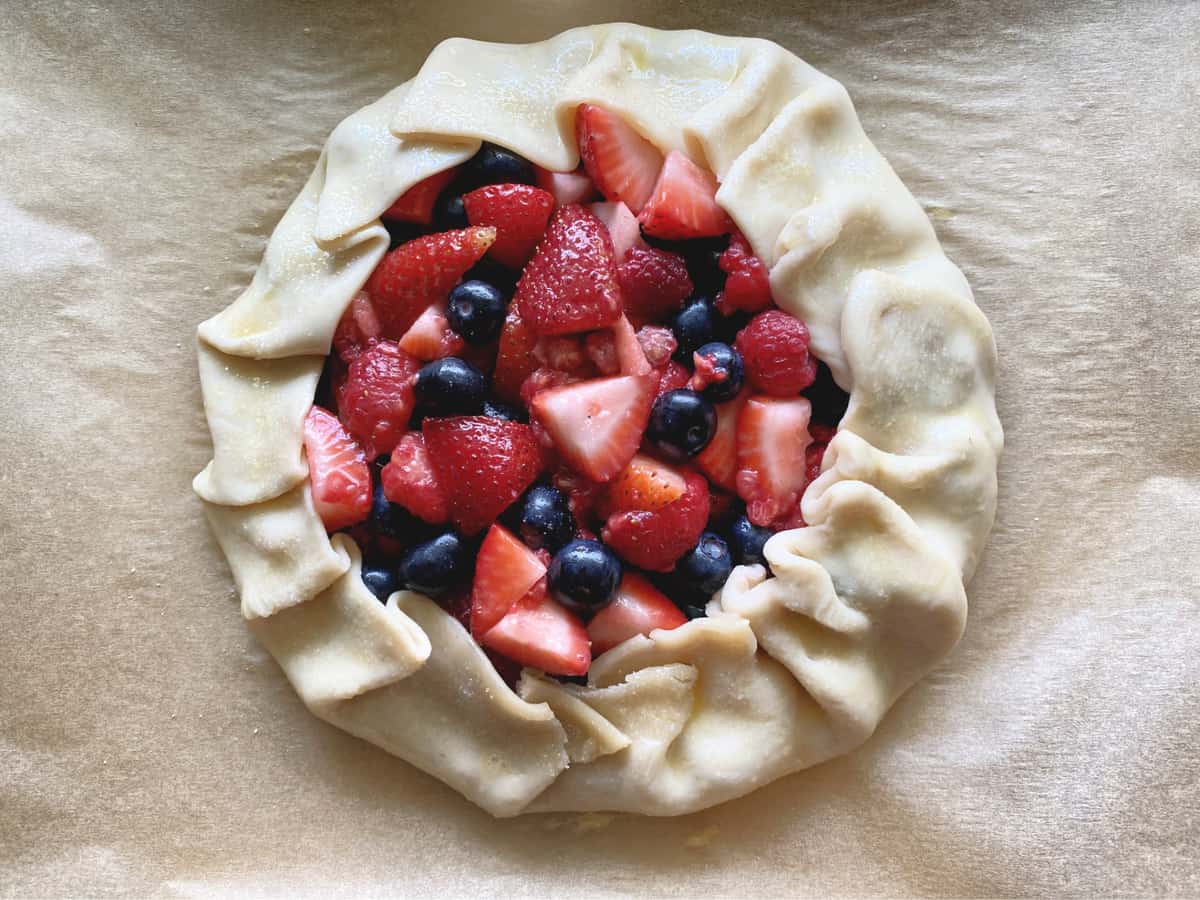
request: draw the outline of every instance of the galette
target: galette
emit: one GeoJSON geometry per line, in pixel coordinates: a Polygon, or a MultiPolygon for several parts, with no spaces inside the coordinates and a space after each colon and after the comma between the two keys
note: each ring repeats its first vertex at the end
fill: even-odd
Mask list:
{"type": "Polygon", "coordinates": [[[966,623],[966,589],[993,521],[1002,433],[994,408],[994,340],[962,274],[944,255],[926,215],[863,133],[845,89],[774,44],[760,40],[608,24],[573,30],[537,45],[502,45],[455,39],[439,44],[416,76],[335,128],[306,186],[278,224],[248,290],[199,329],[200,374],[214,458],[193,482],[233,573],[247,622],[313,713],[436,776],[491,813],[607,810],[671,816],[711,806],[858,746],[894,701],[952,650],[966,623]]]}

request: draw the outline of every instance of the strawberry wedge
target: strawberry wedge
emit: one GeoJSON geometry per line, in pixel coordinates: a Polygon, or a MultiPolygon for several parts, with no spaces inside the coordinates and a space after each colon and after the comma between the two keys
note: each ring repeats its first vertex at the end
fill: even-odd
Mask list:
{"type": "Polygon", "coordinates": [[[807,468],[806,449],[811,440],[808,428],[811,411],[810,401],[802,397],[790,398],[755,396],[746,402],[737,423],[737,445],[738,471],[736,477],[737,494],[746,502],[748,519],[757,526],[768,526],[792,512],[798,502],[806,484],[807,468]]]}
{"type": "Polygon", "coordinates": [[[364,452],[333,414],[318,406],[312,406],[304,421],[303,438],[310,474],[313,504],[327,531],[333,531],[353,525],[366,519],[370,511],[372,499],[371,475],[364,452]]]}
{"type": "Polygon", "coordinates": [[[581,159],[587,172],[608,201],[622,201],[635,213],[641,210],[654,188],[663,160],[661,152],[616,114],[594,104],[583,104],[577,109],[576,132],[581,159]]]}
{"type": "Polygon", "coordinates": [[[477,637],[487,632],[509,612],[547,572],[547,568],[534,552],[528,548],[503,526],[494,523],[487,534],[478,553],[471,598],[471,633],[477,637]]]}
{"type": "Polygon", "coordinates": [[[734,226],[728,216],[716,201],[717,181],[711,173],[702,169],[678,151],[672,151],[667,157],[651,196],[639,214],[639,221],[646,233],[667,240],[677,240],[717,236],[732,231],[734,226]]]}
{"type": "Polygon", "coordinates": [[[608,482],[629,463],[640,445],[654,399],[659,377],[654,373],[643,376],[620,376],[590,380],[541,391],[532,398],[531,409],[566,461],[593,481],[608,482]]]}

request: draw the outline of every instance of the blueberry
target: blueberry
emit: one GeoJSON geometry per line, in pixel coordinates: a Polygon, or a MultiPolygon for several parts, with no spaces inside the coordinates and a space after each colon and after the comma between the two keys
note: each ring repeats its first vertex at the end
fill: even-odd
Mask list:
{"type": "Polygon", "coordinates": [[[747,565],[756,564],[767,564],[762,550],[766,542],[773,534],[769,529],[755,525],[744,515],[740,515],[733,523],[730,529],[730,539],[729,544],[734,560],[739,564],[747,565]]]}
{"type": "Polygon", "coordinates": [[[676,564],[676,570],[684,580],[691,583],[701,594],[710,596],[721,589],[733,568],[733,561],[727,544],[721,537],[712,532],[704,532],[696,546],[682,557],[676,564]]]}
{"type": "Polygon", "coordinates": [[[701,296],[689,300],[682,310],[672,320],[672,329],[678,345],[675,355],[677,360],[690,364],[695,350],[713,340],[716,323],[716,314],[710,298],[701,296]]]}
{"type": "Polygon", "coordinates": [[[482,410],[483,415],[494,418],[523,423],[527,421],[528,417],[525,411],[499,400],[489,398],[484,400],[482,410]]]}
{"type": "Polygon", "coordinates": [[[388,220],[384,219],[383,223],[389,234],[390,241],[389,249],[394,249],[399,246],[423,235],[426,231],[422,226],[407,222],[388,220]]]}
{"type": "Polygon", "coordinates": [[[744,383],[744,367],[741,354],[727,343],[711,342],[700,347],[696,353],[711,363],[716,373],[724,374],[724,380],[710,382],[702,391],[704,397],[714,403],[730,400],[738,394],[744,383]]]}
{"type": "Polygon", "coordinates": [[[401,557],[398,569],[399,581],[407,588],[432,597],[444,592],[467,573],[469,567],[468,550],[461,538],[451,530],[408,548],[401,557]]]}
{"type": "Polygon", "coordinates": [[[391,594],[399,589],[399,583],[394,571],[385,567],[364,564],[361,571],[361,579],[368,589],[381,601],[385,602],[391,594]]]}
{"type": "Polygon", "coordinates": [[[489,142],[484,142],[478,152],[464,165],[461,180],[471,189],[490,184],[504,184],[511,183],[534,184],[535,174],[531,163],[519,155],[489,142]]]}
{"type": "Polygon", "coordinates": [[[702,604],[685,604],[679,608],[689,620],[705,617],[707,612],[702,604]]]}
{"type": "Polygon", "coordinates": [[[621,563],[612,551],[597,540],[572,540],[554,555],[548,573],[548,584],[556,599],[569,609],[587,618],[604,607],[610,602],[623,574],[621,563]]]}
{"type": "Polygon", "coordinates": [[[457,357],[446,357],[427,364],[418,372],[415,384],[415,396],[418,404],[425,416],[447,416],[476,414],[480,412],[486,391],[486,377],[474,366],[457,357]]]}
{"type": "Polygon", "coordinates": [[[454,230],[468,227],[469,223],[462,198],[462,193],[454,184],[439,196],[433,211],[433,222],[436,231],[454,230]]]}
{"type": "Polygon", "coordinates": [[[446,316],[451,327],[471,345],[480,345],[488,343],[499,336],[507,311],[507,299],[499,289],[482,280],[468,280],[460,283],[451,291],[448,299],[446,316]]]}
{"type": "Polygon", "coordinates": [[[553,552],[558,550],[571,540],[575,527],[567,496],[556,488],[546,485],[535,485],[526,494],[522,509],[520,524],[520,533],[524,542],[534,548],[545,547],[553,552]]]}
{"type": "Polygon", "coordinates": [[[836,384],[829,369],[823,362],[819,362],[815,382],[801,392],[812,403],[812,418],[814,422],[834,426],[840,422],[846,411],[849,401],[849,395],[836,384]]]}
{"type": "Polygon", "coordinates": [[[369,527],[377,533],[390,538],[402,538],[408,531],[413,519],[410,513],[402,507],[389,501],[385,496],[382,484],[377,481],[374,487],[371,511],[368,521],[369,527]]]}
{"type": "Polygon", "coordinates": [[[697,454],[707,446],[715,433],[717,421],[716,411],[712,404],[697,392],[687,388],[682,388],[669,391],[659,396],[653,405],[645,436],[648,443],[665,456],[674,461],[681,461],[697,454]]]}

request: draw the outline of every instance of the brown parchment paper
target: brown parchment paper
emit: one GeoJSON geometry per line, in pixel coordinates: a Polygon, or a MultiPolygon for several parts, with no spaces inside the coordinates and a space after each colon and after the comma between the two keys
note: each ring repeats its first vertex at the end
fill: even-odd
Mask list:
{"type": "Polygon", "coordinates": [[[807,4],[756,0],[423,3],[37,2],[0,4],[0,896],[463,896],[1200,895],[1200,338],[1200,3],[807,4]],[[241,622],[226,568],[188,485],[211,453],[198,393],[193,330],[247,284],[271,229],[305,179],[334,123],[412,74],[433,44],[449,35],[527,42],[576,24],[619,19],[773,38],[847,85],[870,134],[927,210],[994,326],[1000,351],[999,411],[1007,432],[998,522],[971,594],[969,627],[956,654],[902,700],[862,750],[711,811],[675,820],[548,815],[496,822],[434,780],[310,716],[241,622]]]}

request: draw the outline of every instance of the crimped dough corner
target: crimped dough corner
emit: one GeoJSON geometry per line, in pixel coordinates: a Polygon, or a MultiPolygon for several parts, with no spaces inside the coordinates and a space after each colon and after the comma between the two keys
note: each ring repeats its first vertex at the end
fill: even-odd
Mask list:
{"type": "Polygon", "coordinates": [[[990,328],[960,271],[944,255],[927,217],[862,131],[845,88],[769,41],[615,24],[576,29],[535,45],[502,45],[455,39],[439,44],[415,78],[348,118],[334,130],[312,176],[273,233],[252,284],[232,305],[199,327],[200,374],[214,458],[194,482],[234,576],[247,620],[314,714],[424,769],[497,816],[547,810],[621,810],[656,815],[685,814],[744,794],[774,779],[846,752],[866,740],[893,702],[951,651],[965,626],[966,590],[993,520],[1002,432],[994,408],[995,349],[990,328]],[[574,109],[587,100],[621,113],[662,149],[679,149],[717,173],[720,201],[769,267],[778,305],[809,323],[815,351],[851,396],[850,407],[801,506],[809,527],[775,535],[765,549],[775,577],[760,567],[738,567],[709,605],[709,617],[629,641],[594,661],[588,686],[564,685],[528,670],[512,692],[461,626],[425,596],[400,591],[383,606],[360,583],[358,550],[346,536],[327,537],[311,505],[301,430],[336,323],[389,244],[378,217],[408,186],[471,157],[483,139],[497,142],[550,169],[575,169],[574,109]]]}

